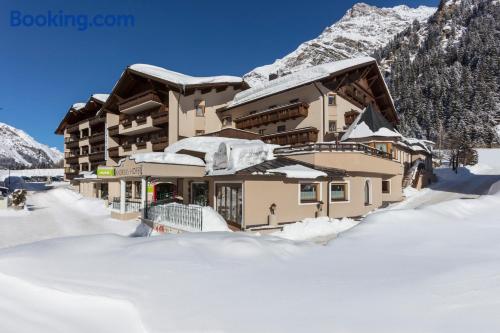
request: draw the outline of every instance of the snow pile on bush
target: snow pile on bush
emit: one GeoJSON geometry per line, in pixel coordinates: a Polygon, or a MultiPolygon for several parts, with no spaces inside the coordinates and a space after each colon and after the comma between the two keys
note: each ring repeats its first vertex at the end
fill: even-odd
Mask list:
{"type": "Polygon", "coordinates": [[[67,188],[56,188],[50,191],[50,193],[52,196],[68,205],[70,205],[74,208],[88,215],[96,216],[103,215],[109,215],[109,211],[106,206],[103,200],[99,199],[89,198],[85,198],[80,194],[67,188]]]}
{"type": "Polygon", "coordinates": [[[299,222],[285,225],[282,231],[273,233],[271,235],[292,240],[311,240],[324,238],[324,239],[337,237],[336,235],[357,225],[359,222],[349,218],[337,219],[331,219],[327,217],[321,217],[317,218],[307,218],[299,222]]]}

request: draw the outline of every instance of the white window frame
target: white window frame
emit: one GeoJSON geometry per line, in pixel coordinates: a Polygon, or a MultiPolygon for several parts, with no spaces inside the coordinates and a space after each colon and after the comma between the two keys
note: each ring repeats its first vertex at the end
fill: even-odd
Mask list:
{"type": "Polygon", "coordinates": [[[383,194],[391,194],[392,190],[392,183],[391,179],[382,179],[382,182],[386,181],[389,182],[389,192],[383,192],[383,187],[382,185],[381,192],[383,194]]]}
{"type": "Polygon", "coordinates": [[[328,184],[328,188],[329,194],[328,192],[330,202],[328,203],[333,204],[339,204],[350,203],[351,195],[351,191],[350,180],[346,180],[342,181],[333,181],[328,184]],[[332,200],[331,191],[331,185],[334,184],[345,184],[347,188],[347,200],[340,201],[336,201],[332,200]]]}
{"type": "Polygon", "coordinates": [[[323,201],[322,182],[318,181],[300,181],[298,184],[298,205],[302,206],[305,205],[316,205],[320,202],[323,201]],[[314,202],[302,203],[301,200],[301,185],[303,184],[319,184],[319,196],[318,200],[314,202]]]}
{"type": "Polygon", "coordinates": [[[328,106],[337,106],[337,95],[332,93],[331,93],[327,95],[327,102],[328,106]],[[333,97],[334,99],[334,103],[332,104],[330,104],[330,97],[333,97]]]}

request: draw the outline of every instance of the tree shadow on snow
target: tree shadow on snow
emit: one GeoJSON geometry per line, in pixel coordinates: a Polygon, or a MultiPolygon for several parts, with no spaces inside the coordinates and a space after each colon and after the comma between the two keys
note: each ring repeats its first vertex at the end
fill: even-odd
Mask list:
{"type": "Polygon", "coordinates": [[[458,173],[454,173],[451,169],[434,169],[437,176],[437,181],[429,186],[432,190],[457,193],[471,195],[483,195],[487,193],[493,183],[500,181],[500,174],[494,175],[475,174],[470,172],[470,170],[462,167],[463,168],[459,168],[458,173]]]}

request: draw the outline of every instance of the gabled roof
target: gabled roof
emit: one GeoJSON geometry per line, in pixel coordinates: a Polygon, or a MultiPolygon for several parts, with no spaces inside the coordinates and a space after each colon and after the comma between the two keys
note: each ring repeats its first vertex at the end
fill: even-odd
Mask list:
{"type": "Polygon", "coordinates": [[[401,138],[402,136],[387,120],[380,112],[375,111],[372,105],[368,105],[365,109],[355,120],[348,129],[346,133],[342,136],[341,141],[346,141],[356,139],[361,139],[373,137],[401,138]]]}
{"type": "Polygon", "coordinates": [[[311,67],[269,81],[265,83],[240,92],[236,94],[232,101],[228,104],[227,109],[232,108],[244,104],[272,95],[294,88],[327,78],[348,69],[358,66],[362,66],[370,64],[376,64],[376,60],[371,57],[360,57],[358,58],[348,59],[332,62],[311,67]]]}
{"type": "MultiPolygon", "coordinates": [[[[77,122],[81,120],[80,118],[84,119],[84,114],[87,113],[87,109],[90,105],[95,103],[97,106],[102,107],[106,100],[110,96],[107,94],[92,94],[86,103],[81,102],[75,103],[71,106],[55,131],[56,134],[63,134],[65,128],[68,124],[77,122]]],[[[94,115],[89,115],[90,117],[94,115]]]]}

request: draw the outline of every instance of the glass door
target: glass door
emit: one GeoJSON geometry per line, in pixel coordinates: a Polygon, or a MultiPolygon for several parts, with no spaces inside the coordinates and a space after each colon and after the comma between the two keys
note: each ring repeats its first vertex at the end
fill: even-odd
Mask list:
{"type": "Polygon", "coordinates": [[[216,209],[219,214],[229,223],[235,224],[241,227],[242,223],[243,200],[242,195],[242,183],[225,183],[223,184],[216,184],[216,209]]]}

